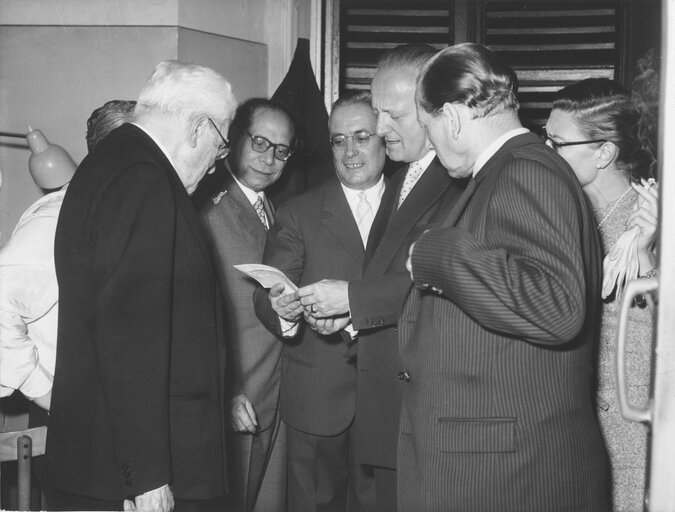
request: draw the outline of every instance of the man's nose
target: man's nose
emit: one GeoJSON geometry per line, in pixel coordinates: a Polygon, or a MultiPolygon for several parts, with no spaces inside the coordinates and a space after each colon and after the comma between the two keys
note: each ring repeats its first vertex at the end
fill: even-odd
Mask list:
{"type": "Polygon", "coordinates": [[[351,157],[357,154],[358,154],[358,148],[356,142],[353,138],[349,138],[346,142],[347,143],[346,150],[345,152],[346,156],[351,157]]]}
{"type": "Polygon", "coordinates": [[[381,137],[390,131],[390,127],[387,116],[382,113],[377,114],[376,130],[376,134],[381,137]]]}
{"type": "Polygon", "coordinates": [[[270,146],[267,150],[262,153],[261,154],[260,158],[265,164],[269,166],[273,165],[274,161],[274,150],[275,149],[270,146]]]}

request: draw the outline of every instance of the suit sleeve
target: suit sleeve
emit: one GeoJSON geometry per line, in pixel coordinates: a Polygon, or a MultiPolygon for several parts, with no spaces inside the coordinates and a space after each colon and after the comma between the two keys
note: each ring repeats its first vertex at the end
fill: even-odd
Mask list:
{"type": "MultiPolygon", "coordinates": [[[[287,205],[282,205],[277,211],[276,219],[273,226],[268,232],[262,263],[274,267],[282,271],[294,284],[299,285],[305,264],[305,246],[302,234],[295,215],[287,205]]],[[[259,287],[254,291],[253,300],[256,314],[263,324],[272,332],[280,336],[282,335],[282,326],[279,318],[272,308],[268,296],[269,290],[259,287]]]]}
{"type": "Polygon", "coordinates": [[[395,325],[406,298],[413,284],[407,271],[366,278],[358,281],[350,282],[348,292],[352,324],[357,330],[395,325]]]}
{"type": "Polygon", "coordinates": [[[572,340],[583,326],[585,311],[585,287],[581,240],[580,206],[570,184],[546,166],[529,160],[519,159],[508,163],[498,177],[489,201],[485,205],[485,234],[479,238],[464,229],[449,227],[431,230],[420,237],[414,248],[412,261],[415,284],[423,288],[433,287],[437,293],[450,300],[485,328],[544,344],[558,344],[572,340]]]}
{"type": "Polygon", "coordinates": [[[133,468],[136,476],[134,486],[125,488],[131,496],[157,488],[171,481],[171,463],[168,401],[173,273],[178,270],[173,267],[175,231],[175,201],[172,189],[162,169],[145,166],[125,170],[109,185],[97,210],[100,229],[95,236],[95,272],[99,289],[96,295],[93,348],[113,438],[114,449],[120,466],[133,468]]]}

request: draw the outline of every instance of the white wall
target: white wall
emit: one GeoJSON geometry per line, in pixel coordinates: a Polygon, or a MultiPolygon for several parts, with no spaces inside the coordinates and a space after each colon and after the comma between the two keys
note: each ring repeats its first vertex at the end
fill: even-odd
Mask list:
{"type": "MultiPolygon", "coordinates": [[[[64,146],[78,163],[86,153],[85,136],[86,120],[93,109],[110,99],[134,99],[155,64],[163,59],[176,58],[203,63],[215,68],[230,80],[239,99],[271,95],[285,75],[291,60],[297,36],[307,37],[309,33],[310,8],[317,0],[0,0],[0,131],[24,132],[29,124],[43,130],[49,141],[64,146]]],[[[20,139],[0,138],[0,170],[3,180],[0,190],[0,246],[7,240],[21,213],[44,192],[32,182],[27,169],[29,151],[20,139]]]]}

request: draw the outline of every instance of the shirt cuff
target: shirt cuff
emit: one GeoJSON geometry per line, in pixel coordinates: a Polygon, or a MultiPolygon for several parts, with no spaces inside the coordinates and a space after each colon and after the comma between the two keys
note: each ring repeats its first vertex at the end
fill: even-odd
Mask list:
{"type": "Polygon", "coordinates": [[[346,326],[345,325],[344,329],[350,336],[353,341],[356,338],[358,334],[358,330],[355,330],[351,322],[346,326]]]}
{"type": "Polygon", "coordinates": [[[279,318],[283,337],[287,337],[289,338],[293,337],[297,334],[299,326],[299,322],[290,322],[280,317],[279,318]]]}

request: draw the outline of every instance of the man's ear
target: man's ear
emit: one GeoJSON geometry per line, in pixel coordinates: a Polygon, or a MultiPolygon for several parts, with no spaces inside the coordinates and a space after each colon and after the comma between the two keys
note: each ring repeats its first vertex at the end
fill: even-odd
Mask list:
{"type": "Polygon", "coordinates": [[[609,141],[604,143],[599,149],[597,153],[596,162],[596,168],[600,169],[604,169],[618,158],[619,151],[617,145],[609,141]]]}
{"type": "Polygon", "coordinates": [[[209,121],[207,116],[202,115],[191,119],[188,123],[188,128],[187,141],[191,148],[196,148],[198,143],[199,139],[204,136],[203,132],[209,129],[209,121]]]}
{"type": "Polygon", "coordinates": [[[448,132],[453,139],[453,140],[457,140],[461,131],[462,126],[461,125],[460,115],[455,104],[445,102],[440,113],[444,116],[444,118],[447,123],[448,132]]]}

